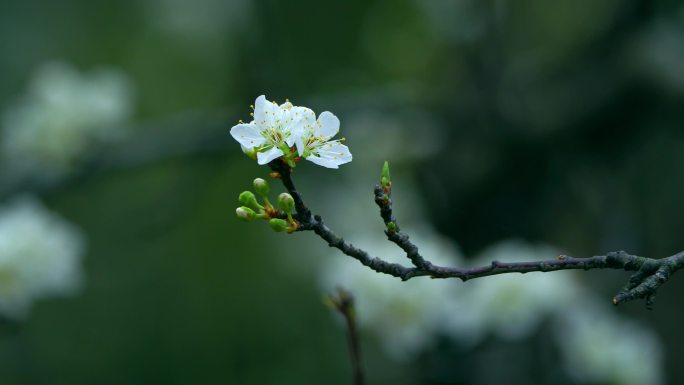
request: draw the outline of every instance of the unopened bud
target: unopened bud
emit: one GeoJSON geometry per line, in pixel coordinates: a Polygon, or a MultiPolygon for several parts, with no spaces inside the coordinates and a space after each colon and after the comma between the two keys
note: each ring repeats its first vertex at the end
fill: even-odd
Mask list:
{"type": "Polygon", "coordinates": [[[285,220],[277,218],[274,218],[269,220],[269,224],[274,231],[279,232],[283,232],[287,230],[288,230],[288,222],[285,220]]]}
{"type": "Polygon", "coordinates": [[[391,187],[391,181],[390,174],[389,165],[387,161],[385,161],[382,168],[381,177],[381,186],[385,189],[387,189],[391,187]]]}
{"type": "Polygon", "coordinates": [[[268,184],[267,181],[261,178],[257,178],[253,180],[253,185],[256,192],[258,194],[261,196],[267,196],[269,193],[270,189],[268,184]]]}
{"type": "Polygon", "coordinates": [[[387,228],[390,233],[392,233],[396,232],[397,228],[396,223],[394,222],[388,222],[387,224],[387,228]]]}
{"type": "Polygon", "coordinates": [[[262,209],[263,207],[258,203],[254,194],[250,191],[243,191],[239,196],[239,202],[244,206],[245,206],[257,209],[262,209]]]}
{"type": "Polygon", "coordinates": [[[255,219],[256,215],[256,214],[253,210],[248,207],[242,206],[243,207],[238,207],[236,210],[236,214],[238,218],[246,222],[251,222],[255,219]]]}
{"type": "Polygon", "coordinates": [[[285,213],[290,214],[291,214],[294,208],[295,203],[293,197],[288,193],[281,193],[278,197],[278,205],[285,213]]]}

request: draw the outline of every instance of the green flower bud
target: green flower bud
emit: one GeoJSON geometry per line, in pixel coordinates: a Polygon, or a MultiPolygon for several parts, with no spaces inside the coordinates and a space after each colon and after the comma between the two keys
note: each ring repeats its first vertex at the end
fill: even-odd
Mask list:
{"type": "Polygon", "coordinates": [[[387,224],[387,228],[390,233],[392,233],[396,232],[397,228],[396,223],[394,222],[388,222],[387,224]]]}
{"type": "Polygon", "coordinates": [[[256,218],[256,214],[253,210],[248,207],[242,206],[243,207],[238,207],[236,210],[236,214],[238,218],[246,222],[251,222],[256,218]]]}
{"type": "Polygon", "coordinates": [[[265,180],[261,178],[255,178],[253,182],[254,190],[255,188],[256,193],[263,197],[268,195],[270,190],[269,186],[266,180],[265,180]]]}
{"type": "Polygon", "coordinates": [[[239,203],[245,206],[261,210],[263,207],[258,203],[254,194],[250,191],[243,191],[239,196],[239,203]]]}
{"type": "Polygon", "coordinates": [[[286,193],[281,193],[278,197],[278,205],[285,213],[290,214],[291,214],[294,208],[295,203],[293,198],[290,194],[286,193]]]}
{"type": "Polygon", "coordinates": [[[257,160],[257,151],[254,149],[256,148],[244,148],[243,150],[246,155],[251,159],[253,160],[257,160]]]}
{"type": "Polygon", "coordinates": [[[390,174],[389,165],[387,161],[385,161],[382,169],[381,178],[381,186],[386,189],[390,187],[391,185],[391,181],[390,174]]]}
{"type": "Polygon", "coordinates": [[[288,230],[288,222],[285,220],[277,218],[274,218],[269,220],[269,224],[274,231],[279,232],[283,232],[287,230],[288,230]]]}

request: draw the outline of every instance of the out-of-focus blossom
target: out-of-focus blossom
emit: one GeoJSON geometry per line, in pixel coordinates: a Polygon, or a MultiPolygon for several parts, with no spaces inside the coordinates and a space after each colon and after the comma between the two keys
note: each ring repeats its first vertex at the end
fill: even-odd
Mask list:
{"type": "MultiPolygon", "coordinates": [[[[151,25],[171,35],[176,39],[183,39],[195,42],[220,41],[225,42],[225,38],[233,31],[246,25],[250,25],[252,2],[244,0],[197,0],[190,2],[182,0],[148,0],[140,2],[151,23],[151,25]]],[[[196,48],[203,48],[201,43],[196,48]]]]}
{"type": "MultiPolygon", "coordinates": [[[[459,340],[468,343],[475,343],[489,333],[505,339],[517,339],[529,336],[540,324],[545,319],[568,306],[572,306],[579,293],[579,288],[572,272],[560,272],[551,273],[503,274],[474,280],[466,283],[467,289],[459,299],[467,310],[456,317],[451,317],[448,332],[459,340]]],[[[487,265],[494,261],[507,262],[551,259],[559,253],[550,247],[529,245],[518,241],[506,241],[491,247],[472,263],[477,266],[487,265]]]]}
{"type": "MultiPolygon", "coordinates": [[[[340,286],[352,292],[356,299],[358,319],[362,327],[376,335],[387,354],[399,359],[405,359],[431,346],[444,328],[445,320],[459,313],[450,313],[455,307],[446,305],[455,297],[461,295],[459,282],[444,280],[416,279],[404,282],[397,278],[375,272],[346,256],[336,253],[325,266],[321,275],[323,287],[329,292],[340,286]]],[[[427,255],[434,256],[433,261],[451,265],[460,263],[459,253],[453,244],[435,234],[431,229],[425,227],[416,230],[410,230],[411,238],[421,246],[421,251],[427,255]]],[[[381,236],[366,236],[357,238],[353,237],[349,239],[359,239],[358,245],[387,260],[407,264],[408,262],[399,248],[381,236]]]]}
{"type": "Polygon", "coordinates": [[[569,308],[556,328],[557,340],[562,352],[568,373],[581,383],[625,385],[658,385],[663,383],[662,372],[662,348],[656,335],[650,330],[632,321],[619,317],[602,306],[586,301],[581,305],[569,308]]]}
{"type": "Polygon", "coordinates": [[[417,6],[421,8],[429,18],[431,22],[430,25],[439,33],[448,38],[461,42],[469,42],[478,39],[486,31],[488,20],[487,6],[476,0],[425,0],[421,1],[416,1],[417,6]]]}
{"type": "Polygon", "coordinates": [[[0,147],[4,160],[11,171],[23,175],[57,176],[67,172],[78,159],[84,155],[91,146],[113,141],[122,136],[121,125],[129,119],[133,111],[133,95],[130,82],[125,75],[115,69],[100,69],[88,74],[82,74],[68,64],[57,62],[52,62],[40,68],[31,81],[27,92],[12,105],[3,112],[0,136],[0,147]]]}
{"type": "Polygon", "coordinates": [[[680,23],[670,23],[662,20],[642,30],[628,52],[629,56],[624,60],[636,68],[640,75],[666,90],[681,93],[684,89],[684,72],[682,68],[684,64],[684,29],[680,23]]]}
{"type": "Polygon", "coordinates": [[[8,317],[19,318],[25,315],[34,301],[43,298],[73,294],[81,285],[81,260],[84,250],[84,241],[80,232],[73,226],[49,211],[34,199],[24,197],[16,199],[0,209],[0,314],[8,317]]]}

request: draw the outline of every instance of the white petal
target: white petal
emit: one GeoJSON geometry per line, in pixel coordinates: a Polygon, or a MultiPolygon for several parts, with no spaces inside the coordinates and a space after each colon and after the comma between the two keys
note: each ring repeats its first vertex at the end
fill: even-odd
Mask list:
{"type": "Polygon", "coordinates": [[[279,113],[280,109],[278,105],[272,102],[268,101],[263,94],[256,99],[254,107],[254,121],[258,127],[271,127],[276,118],[279,113]]]}
{"type": "Polygon", "coordinates": [[[257,147],[263,144],[265,140],[258,129],[254,123],[244,124],[246,123],[241,123],[236,125],[231,128],[230,133],[233,138],[240,143],[242,147],[250,148],[257,147]]]}
{"type": "Polygon", "coordinates": [[[339,169],[338,164],[334,161],[330,159],[320,157],[313,155],[310,156],[305,159],[319,165],[328,168],[339,169]]]}
{"type": "Polygon", "coordinates": [[[305,148],[304,143],[304,139],[301,133],[295,137],[296,147],[297,147],[298,155],[301,156],[304,154],[305,148]]]}
{"type": "Polygon", "coordinates": [[[331,138],[336,135],[339,131],[340,123],[339,119],[333,114],[331,112],[325,111],[319,115],[316,127],[316,134],[321,136],[327,140],[327,139],[331,138]]]}
{"type": "MultiPolygon", "coordinates": [[[[311,110],[305,107],[294,107],[288,111],[288,125],[290,129],[291,135],[286,141],[289,146],[291,146],[300,140],[303,144],[309,137],[315,123],[315,113],[311,110]]],[[[297,147],[301,155],[304,150],[303,145],[298,144],[297,147]]]]}
{"type": "Polygon", "coordinates": [[[284,155],[283,151],[275,147],[274,147],[269,150],[265,152],[261,153],[261,152],[257,153],[258,165],[262,165],[266,164],[275,159],[283,155],[284,155]]]}
{"type": "Polygon", "coordinates": [[[290,131],[289,133],[285,133],[284,135],[285,143],[289,146],[287,147],[292,147],[296,142],[302,136],[302,132],[300,130],[296,130],[294,131],[290,131]]]}
{"type": "Polygon", "coordinates": [[[333,168],[337,168],[338,165],[344,164],[352,161],[352,155],[349,151],[348,147],[338,142],[332,142],[324,145],[317,149],[317,154],[306,158],[308,160],[325,167],[333,168]],[[334,167],[329,166],[334,164],[334,167]]]}
{"type": "Polygon", "coordinates": [[[261,95],[255,100],[253,114],[254,112],[254,119],[255,121],[259,121],[263,120],[264,116],[264,110],[265,106],[268,102],[266,99],[265,95],[261,95]]]}

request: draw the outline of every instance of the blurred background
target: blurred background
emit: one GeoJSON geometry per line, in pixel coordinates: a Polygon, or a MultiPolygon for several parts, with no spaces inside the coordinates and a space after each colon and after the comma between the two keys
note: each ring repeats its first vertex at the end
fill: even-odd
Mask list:
{"type": "Polygon", "coordinates": [[[322,304],[322,296],[341,284],[357,297],[365,366],[370,384],[663,384],[684,382],[677,358],[684,352],[684,314],[679,309],[684,277],[675,276],[660,292],[654,312],[637,302],[614,308],[609,301],[629,276],[619,271],[564,272],[487,278],[465,284],[424,279],[403,283],[371,273],[310,234],[274,234],[265,223],[244,224],[235,218],[238,194],[269,171],[246,157],[227,132],[240,119],[249,120],[249,107],[258,95],[337,114],[355,161],[331,171],[306,162],[296,168],[295,179],[311,208],[347,239],[386,258],[402,261],[399,251],[385,240],[371,195],[385,158],[392,164],[396,217],[435,262],[462,264],[555,257],[559,253],[586,257],[615,250],[662,258],[682,250],[684,161],[684,4],[669,0],[586,1],[374,0],[334,2],[255,0],[34,1],[4,0],[0,16],[0,384],[349,384],[351,378],[342,322],[322,304]]]}

